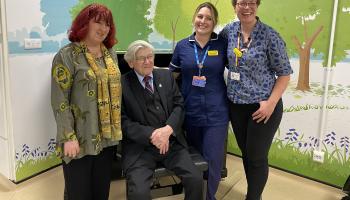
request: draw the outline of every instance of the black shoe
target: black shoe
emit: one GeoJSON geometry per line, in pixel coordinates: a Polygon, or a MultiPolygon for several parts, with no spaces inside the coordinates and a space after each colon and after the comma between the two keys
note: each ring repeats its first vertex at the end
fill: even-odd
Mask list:
{"type": "MultiPolygon", "coordinates": [[[[262,197],[260,197],[260,200],[262,200],[262,197]]],[[[350,199],[344,199],[346,200],[350,200],[350,199]]],[[[244,199],[247,200],[247,198],[244,199]]],[[[342,200],[343,200],[343,199],[342,198],[342,200]]]]}

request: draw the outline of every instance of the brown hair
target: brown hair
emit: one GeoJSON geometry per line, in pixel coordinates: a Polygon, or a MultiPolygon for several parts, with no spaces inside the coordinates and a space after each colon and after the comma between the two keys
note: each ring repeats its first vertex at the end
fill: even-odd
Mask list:
{"type": "MultiPolygon", "coordinates": [[[[232,0],[231,3],[232,1],[232,6],[235,6],[237,4],[237,0],[232,0]]],[[[257,0],[256,2],[259,7],[260,4],[260,0],[257,0]]]]}
{"type": "Polygon", "coordinates": [[[197,7],[193,16],[192,22],[196,17],[196,16],[200,10],[200,9],[205,7],[209,9],[210,10],[212,15],[213,15],[213,18],[214,26],[216,26],[218,22],[218,12],[216,8],[212,3],[208,2],[203,2],[205,3],[202,3],[197,7]]]}

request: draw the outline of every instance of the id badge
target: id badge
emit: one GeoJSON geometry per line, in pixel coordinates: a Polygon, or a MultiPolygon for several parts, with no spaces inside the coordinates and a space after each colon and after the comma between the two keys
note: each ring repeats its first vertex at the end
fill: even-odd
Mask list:
{"type": "Polygon", "coordinates": [[[234,80],[239,81],[240,79],[240,74],[236,72],[231,72],[230,76],[231,74],[231,79],[234,80]]]}
{"type": "Polygon", "coordinates": [[[205,76],[193,76],[192,85],[198,87],[205,87],[206,83],[206,79],[205,76]]]}
{"type": "Polygon", "coordinates": [[[208,52],[208,56],[218,56],[218,52],[219,54],[218,50],[209,50],[208,52]]]}

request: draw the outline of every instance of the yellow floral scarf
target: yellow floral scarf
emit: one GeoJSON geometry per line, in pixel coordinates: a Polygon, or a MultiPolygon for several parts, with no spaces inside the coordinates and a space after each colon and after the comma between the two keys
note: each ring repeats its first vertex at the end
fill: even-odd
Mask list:
{"type": "Polygon", "coordinates": [[[92,70],[96,76],[97,86],[97,98],[99,114],[100,132],[103,138],[110,139],[113,141],[120,140],[122,139],[121,124],[121,88],[120,77],[121,75],[118,67],[107,48],[101,43],[101,48],[106,66],[106,69],[99,67],[91,53],[87,49],[85,44],[81,43],[86,58],[92,70]]]}

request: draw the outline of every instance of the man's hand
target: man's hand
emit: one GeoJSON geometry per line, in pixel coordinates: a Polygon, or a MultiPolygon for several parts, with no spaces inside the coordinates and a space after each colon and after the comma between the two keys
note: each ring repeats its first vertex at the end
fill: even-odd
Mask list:
{"type": "Polygon", "coordinates": [[[79,154],[80,150],[79,144],[77,140],[72,140],[74,141],[68,141],[64,143],[64,155],[69,157],[73,158],[77,156],[79,154]]]}
{"type": "Polygon", "coordinates": [[[169,148],[169,138],[172,133],[173,133],[173,129],[168,125],[167,125],[163,127],[155,130],[153,132],[150,139],[152,144],[154,145],[160,150],[160,154],[164,154],[168,152],[169,148]]]}

